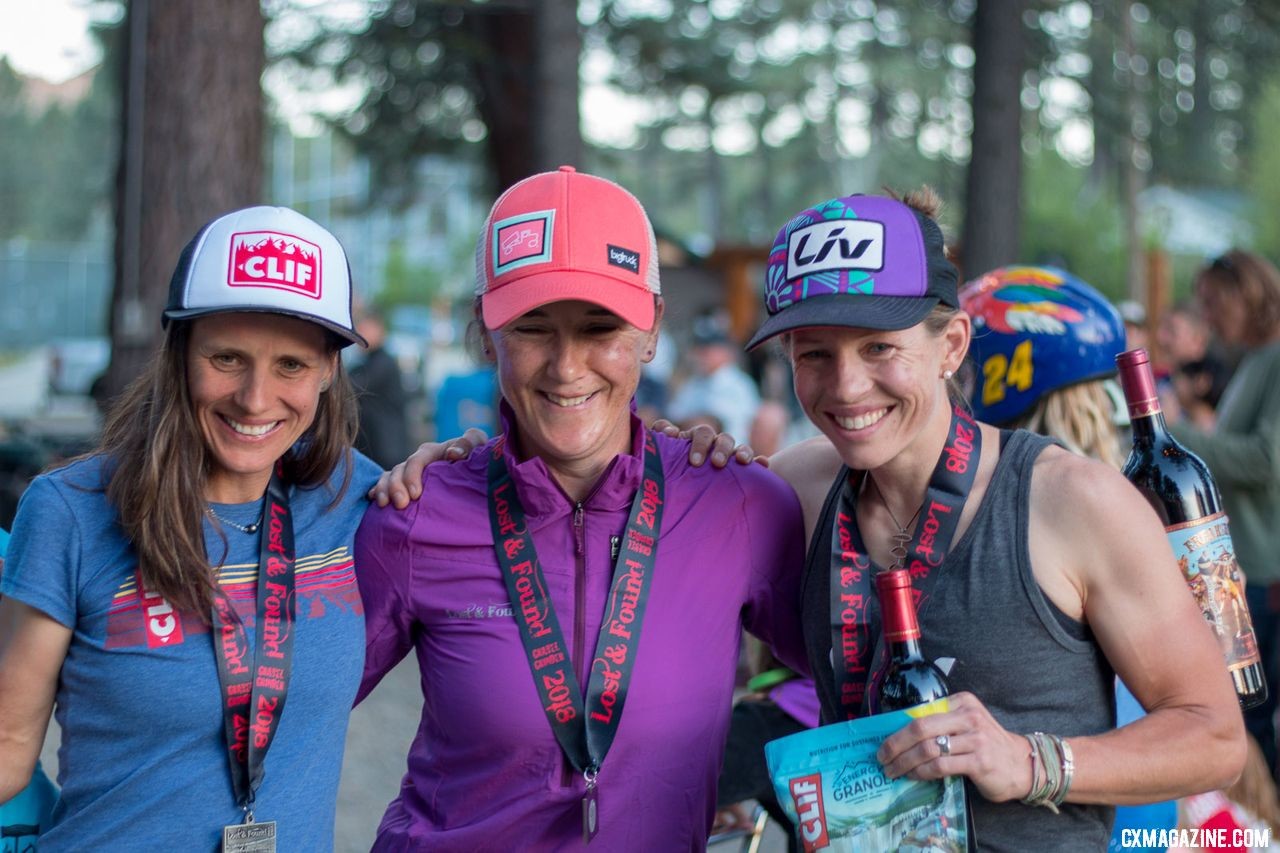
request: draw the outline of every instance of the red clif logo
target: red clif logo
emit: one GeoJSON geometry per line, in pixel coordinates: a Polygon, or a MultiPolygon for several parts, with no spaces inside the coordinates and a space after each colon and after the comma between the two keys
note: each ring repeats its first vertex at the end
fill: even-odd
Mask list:
{"type": "Polygon", "coordinates": [[[180,616],[170,604],[159,594],[146,588],[140,573],[136,573],[139,604],[143,617],[148,648],[159,648],[181,644],[184,639],[180,616]]]}
{"type": "Polygon", "coordinates": [[[266,287],[287,290],[315,299],[321,298],[321,250],[317,245],[292,235],[276,232],[240,232],[232,235],[228,284],[233,287],[266,287]]]}
{"type": "Polygon", "coordinates": [[[822,799],[822,786],[820,773],[791,779],[789,785],[799,822],[800,834],[806,853],[810,853],[830,845],[822,799]]]}

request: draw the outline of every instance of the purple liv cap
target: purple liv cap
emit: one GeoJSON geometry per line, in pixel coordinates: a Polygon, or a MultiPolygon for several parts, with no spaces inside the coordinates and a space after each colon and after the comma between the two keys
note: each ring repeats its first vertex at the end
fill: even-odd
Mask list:
{"type": "Polygon", "coordinates": [[[833,326],[888,330],[905,329],[918,323],[939,303],[959,308],[956,269],[945,256],[943,236],[937,222],[894,199],[882,196],[854,195],[830,200],[797,214],[778,233],[770,253],[766,277],[765,302],[769,317],[747,344],[748,350],[779,334],[802,327],[833,326]]]}

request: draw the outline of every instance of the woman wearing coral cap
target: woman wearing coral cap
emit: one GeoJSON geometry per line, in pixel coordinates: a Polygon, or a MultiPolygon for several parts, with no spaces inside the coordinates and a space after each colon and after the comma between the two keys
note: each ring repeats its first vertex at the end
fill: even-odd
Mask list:
{"type": "Polygon", "coordinates": [[[600,850],[696,850],[705,847],[715,809],[715,783],[728,722],[742,626],[772,642],[783,659],[799,664],[800,509],[790,488],[761,466],[734,466],[724,472],[690,465],[688,444],[646,430],[630,411],[642,365],[653,357],[662,311],[653,229],[639,203],[620,186],[567,168],[522,180],[497,200],[481,233],[477,254],[478,312],[486,355],[496,365],[503,399],[503,434],[458,463],[427,468],[420,499],[403,512],[371,509],[356,539],[369,642],[363,696],[412,648],[421,668],[425,707],[400,794],[387,810],[374,846],[378,850],[574,849],[590,840],[600,850]]]}

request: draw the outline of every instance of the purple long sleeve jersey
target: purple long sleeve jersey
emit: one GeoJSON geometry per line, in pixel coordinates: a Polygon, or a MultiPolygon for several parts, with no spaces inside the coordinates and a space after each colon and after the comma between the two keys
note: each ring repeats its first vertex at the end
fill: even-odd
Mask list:
{"type": "MultiPolygon", "coordinates": [[[[371,507],[356,537],[356,566],[366,614],[367,656],[360,699],[413,647],[417,654],[425,703],[399,797],[387,808],[374,850],[560,850],[581,848],[583,779],[562,754],[541,705],[496,559],[487,508],[485,446],[460,463],[428,467],[422,497],[404,511],[371,507]]],[[[617,734],[599,773],[599,832],[590,850],[704,850],[714,815],[715,785],[724,746],[743,626],[763,638],[788,665],[806,669],[799,623],[799,583],[804,555],[801,509],[791,488],[761,465],[693,468],[688,462],[688,443],[657,435],[666,479],[665,508],[650,596],[629,692],[617,734]]],[[[633,418],[635,452],[617,457],[587,499],[577,506],[557,485],[540,458],[517,462],[506,443],[507,460],[580,684],[593,656],[613,570],[610,540],[622,535],[642,472],[643,427],[633,418]]]]}

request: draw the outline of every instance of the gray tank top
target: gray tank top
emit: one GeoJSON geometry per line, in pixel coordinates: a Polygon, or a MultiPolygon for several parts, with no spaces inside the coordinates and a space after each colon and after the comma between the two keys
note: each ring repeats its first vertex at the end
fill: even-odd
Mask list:
{"type": "MultiPolygon", "coordinates": [[[[1023,430],[1002,434],[1000,456],[987,492],[971,524],[942,563],[932,593],[919,614],[923,652],[929,660],[955,659],[946,680],[952,692],[970,691],[981,699],[1002,727],[1019,734],[1039,730],[1068,737],[1097,734],[1115,728],[1114,672],[1085,625],[1065,615],[1043,595],[1032,573],[1028,545],[1029,498],[1033,461],[1052,441],[1023,430]]],[[[1016,852],[1107,850],[1114,814],[1112,807],[1065,803],[1059,815],[1016,802],[990,803],[966,782],[979,850],[1016,852]]],[[[829,602],[830,543],[834,508],[847,468],[829,493],[810,546],[802,589],[806,643],[826,723],[833,720],[837,706],[832,668],[829,602]]],[[[880,630],[878,606],[873,597],[868,614],[880,657],[880,630]]]]}

